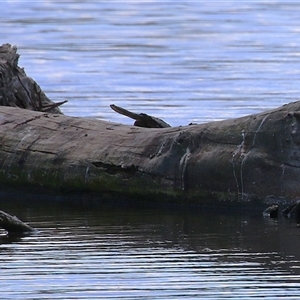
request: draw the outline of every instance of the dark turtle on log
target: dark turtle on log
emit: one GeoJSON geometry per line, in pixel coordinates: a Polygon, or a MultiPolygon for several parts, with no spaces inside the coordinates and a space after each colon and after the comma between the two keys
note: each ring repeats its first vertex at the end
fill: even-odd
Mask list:
{"type": "Polygon", "coordinates": [[[290,218],[292,217],[296,217],[297,220],[300,220],[300,201],[298,200],[293,204],[285,208],[282,212],[284,217],[290,218]]]}
{"type": "Polygon", "coordinates": [[[162,128],[171,127],[169,124],[160,119],[156,117],[150,116],[144,113],[137,114],[137,113],[132,112],[120,107],[113,104],[109,106],[115,111],[120,114],[124,115],[135,120],[134,125],[135,126],[149,128],[162,128]]]}
{"type": "Polygon", "coordinates": [[[279,208],[277,204],[274,204],[269,207],[263,212],[263,216],[266,217],[273,218],[277,218],[278,216],[278,212],[279,208]]]}
{"type": "MultiPolygon", "coordinates": [[[[294,203],[286,207],[282,210],[282,216],[286,218],[291,218],[295,219],[298,227],[300,227],[300,200],[299,200],[294,203]]],[[[279,205],[277,204],[273,204],[266,209],[264,210],[263,215],[264,217],[273,218],[278,218],[279,216],[279,205]]]]}

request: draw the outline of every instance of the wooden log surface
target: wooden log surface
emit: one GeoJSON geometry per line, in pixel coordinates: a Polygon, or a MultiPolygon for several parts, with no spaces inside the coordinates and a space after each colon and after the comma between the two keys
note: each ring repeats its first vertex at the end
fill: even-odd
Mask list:
{"type": "Polygon", "coordinates": [[[99,198],[114,196],[131,199],[137,202],[143,201],[187,205],[246,205],[254,207],[264,204],[292,202],[300,198],[299,176],[300,172],[300,102],[295,102],[266,112],[234,119],[197,125],[161,128],[144,128],[84,118],[73,117],[12,107],[0,107],[0,185],[29,189],[37,187],[59,193],[84,191],[88,195],[95,195],[99,198]]]}
{"type": "Polygon", "coordinates": [[[15,216],[13,216],[5,212],[0,210],[0,227],[6,230],[8,234],[21,234],[33,232],[35,231],[32,227],[27,224],[23,222],[15,216]]]}
{"type": "Polygon", "coordinates": [[[237,119],[198,125],[159,129],[149,129],[89,119],[72,117],[56,114],[44,113],[8,107],[0,107],[0,185],[35,186],[49,188],[59,192],[63,190],[96,192],[100,199],[103,194],[117,194],[141,200],[145,198],[158,199],[163,202],[170,198],[182,203],[207,204],[211,201],[234,201],[238,202],[259,201],[276,198],[282,201],[295,200],[300,196],[299,173],[300,162],[299,143],[299,101],[274,110],[237,119]]]}
{"type": "Polygon", "coordinates": [[[50,100],[41,89],[39,85],[31,78],[27,76],[23,68],[18,67],[19,54],[17,52],[17,47],[7,44],[3,44],[0,48],[0,105],[18,107],[38,111],[46,111],[54,113],[62,113],[58,107],[67,101],[59,103],[55,103],[50,100]]]}

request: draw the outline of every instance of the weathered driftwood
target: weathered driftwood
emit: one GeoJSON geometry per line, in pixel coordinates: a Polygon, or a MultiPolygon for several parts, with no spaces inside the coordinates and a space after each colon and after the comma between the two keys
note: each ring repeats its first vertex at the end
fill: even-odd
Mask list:
{"type": "Polygon", "coordinates": [[[7,234],[20,234],[32,232],[35,230],[32,227],[27,224],[23,222],[15,216],[13,216],[5,212],[0,210],[0,227],[4,229],[9,233],[7,234]]]}
{"type": "Polygon", "coordinates": [[[17,48],[9,44],[5,44],[0,47],[0,73],[1,77],[0,82],[0,105],[18,107],[38,111],[46,111],[54,113],[62,113],[58,107],[59,106],[66,102],[54,103],[47,97],[35,81],[26,75],[24,69],[18,67],[19,54],[17,54],[17,48]]]}
{"type": "MultiPolygon", "coordinates": [[[[30,190],[37,187],[57,192],[68,191],[72,193],[83,191],[88,195],[95,194],[99,198],[115,196],[132,200],[187,205],[241,204],[255,207],[264,203],[268,204],[279,203],[287,204],[300,198],[299,176],[300,172],[300,102],[295,102],[273,110],[240,118],[204,124],[178,127],[158,128],[146,128],[124,125],[102,121],[27,110],[13,107],[0,107],[0,185],[5,186],[14,186],[30,190]]],[[[14,84],[10,83],[4,87],[7,98],[11,94],[14,84]]],[[[1,68],[1,72],[13,72],[8,69],[1,68]]],[[[0,77],[0,84],[3,89],[3,84],[0,77]]]]}

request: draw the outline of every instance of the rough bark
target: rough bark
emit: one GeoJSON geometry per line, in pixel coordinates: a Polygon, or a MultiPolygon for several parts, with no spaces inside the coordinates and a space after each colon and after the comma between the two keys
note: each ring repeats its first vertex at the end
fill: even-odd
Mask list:
{"type": "Polygon", "coordinates": [[[15,186],[29,189],[39,187],[43,190],[50,190],[58,193],[83,191],[88,195],[96,195],[100,199],[113,196],[130,199],[139,202],[143,201],[184,205],[246,205],[252,208],[265,204],[281,203],[287,204],[300,198],[299,176],[300,172],[300,102],[295,102],[273,110],[240,118],[204,124],[178,127],[158,128],[144,128],[88,119],[7,107],[0,107],[0,182],[2,186],[15,186]]]}
{"type": "Polygon", "coordinates": [[[31,78],[27,76],[24,70],[18,66],[19,53],[17,55],[17,48],[9,44],[3,44],[0,48],[0,105],[17,107],[39,111],[48,111],[54,113],[62,113],[58,107],[58,106],[66,102],[56,103],[52,102],[44,93],[36,82],[31,78]]]}

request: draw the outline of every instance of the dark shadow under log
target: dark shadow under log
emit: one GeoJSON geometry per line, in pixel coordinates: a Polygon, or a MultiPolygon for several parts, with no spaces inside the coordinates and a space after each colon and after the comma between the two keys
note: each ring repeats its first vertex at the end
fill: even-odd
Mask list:
{"type": "MultiPolygon", "coordinates": [[[[39,112],[28,104],[27,110],[14,107],[0,107],[0,188],[9,186],[31,190],[35,188],[60,194],[66,192],[75,194],[80,191],[87,195],[94,195],[100,200],[104,198],[124,198],[133,200],[137,203],[144,202],[150,203],[205,206],[227,205],[236,207],[240,205],[252,208],[279,203],[292,203],[300,198],[300,102],[296,102],[258,114],[223,121],[197,125],[159,128],[147,128],[125,125],[90,119],[70,117],[59,114],[39,112]]],[[[0,78],[0,83],[7,102],[12,91],[10,83],[3,84],[0,78]]],[[[1,68],[1,72],[15,72],[8,69],[1,68]]],[[[26,103],[31,103],[32,99],[28,99],[26,94],[26,103]]]]}

